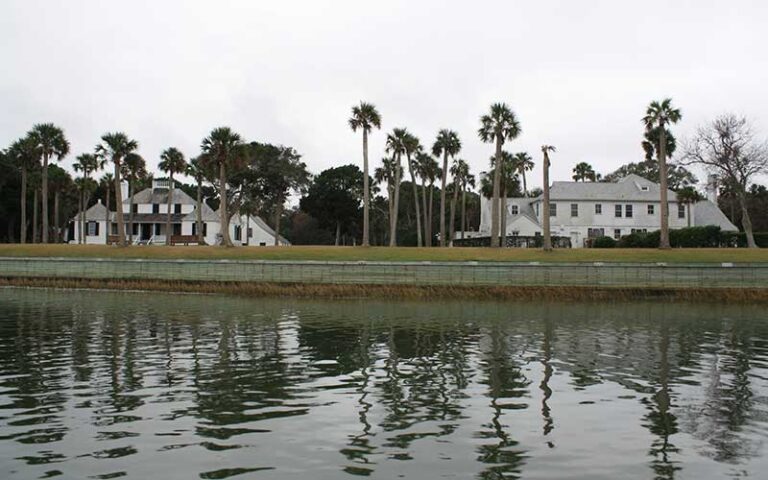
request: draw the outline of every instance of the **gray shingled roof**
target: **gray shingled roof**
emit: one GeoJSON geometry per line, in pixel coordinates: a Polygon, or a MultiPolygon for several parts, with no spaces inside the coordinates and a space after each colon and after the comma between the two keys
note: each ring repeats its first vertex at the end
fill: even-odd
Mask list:
{"type": "MultiPolygon", "coordinates": [[[[85,211],[85,221],[95,221],[104,220],[106,216],[106,207],[102,203],[98,202],[89,208],[85,211]]],[[[74,217],[74,221],[80,221],[80,215],[79,213],[74,217]]],[[[114,215],[113,213],[110,215],[114,215]]]]}
{"type": "MultiPolygon", "coordinates": [[[[206,222],[217,221],[221,220],[219,214],[212,209],[203,201],[202,204],[202,221],[206,222]]],[[[195,209],[184,217],[184,220],[193,221],[197,221],[196,204],[197,203],[195,200],[195,209]]]]}
{"type": "MultiPolygon", "coordinates": [[[[632,173],[615,183],[609,182],[553,182],[550,192],[551,201],[575,200],[632,201],[658,201],[660,194],[659,185],[632,173]]],[[[668,193],[670,201],[674,201],[676,194],[669,189],[668,193]]],[[[536,200],[542,200],[541,196],[536,200]]]]}
{"type": "MultiPolygon", "coordinates": [[[[168,200],[168,189],[160,188],[147,188],[133,195],[133,204],[167,204],[168,200]]],[[[174,187],[172,202],[175,204],[196,204],[196,200],[186,194],[183,190],[174,187]]]]}
{"type": "Polygon", "coordinates": [[[698,226],[703,226],[712,225],[719,226],[724,231],[738,231],[738,229],[712,201],[705,200],[696,203],[693,207],[693,225],[698,226]]]}
{"type": "MultiPolygon", "coordinates": [[[[250,219],[257,225],[265,231],[270,235],[274,237],[275,232],[261,217],[255,216],[251,216],[250,219]]],[[[287,244],[291,244],[282,235],[278,235],[279,241],[287,244]]]]}

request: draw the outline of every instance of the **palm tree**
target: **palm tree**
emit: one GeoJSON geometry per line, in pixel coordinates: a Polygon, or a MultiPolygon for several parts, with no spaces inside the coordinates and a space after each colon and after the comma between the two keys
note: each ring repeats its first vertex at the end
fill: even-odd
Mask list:
{"type": "Polygon", "coordinates": [[[377,184],[386,183],[388,194],[388,209],[390,232],[390,236],[392,231],[392,220],[394,216],[394,206],[396,170],[397,170],[395,157],[391,158],[384,157],[382,160],[382,166],[375,169],[374,172],[374,180],[377,184]]]}
{"type": "Polygon", "coordinates": [[[401,161],[402,154],[406,153],[405,140],[409,134],[405,128],[395,128],[392,133],[387,135],[386,144],[386,152],[392,154],[395,161],[394,194],[394,199],[390,221],[390,247],[396,246],[397,242],[397,225],[399,213],[399,204],[400,188],[402,176],[401,161]]]}
{"type": "Polygon", "coordinates": [[[21,173],[20,212],[21,217],[20,240],[22,244],[26,244],[27,224],[27,214],[26,210],[27,204],[27,195],[28,175],[30,170],[39,166],[40,159],[40,155],[38,147],[34,139],[29,134],[13,143],[8,150],[8,154],[14,164],[20,168],[21,173]]]}
{"type": "Polygon", "coordinates": [[[446,129],[441,129],[438,134],[432,150],[434,155],[438,157],[443,156],[442,179],[440,214],[440,247],[446,246],[446,214],[445,210],[446,196],[447,176],[449,172],[448,163],[448,156],[453,157],[459,153],[461,149],[461,142],[456,132],[446,129]]]}
{"type": "Polygon", "coordinates": [[[34,143],[36,144],[42,157],[42,175],[41,179],[42,185],[42,243],[48,243],[49,229],[48,206],[48,166],[49,160],[53,157],[60,161],[65,156],[69,153],[69,143],[64,134],[63,130],[51,123],[39,124],[34,126],[30,133],[34,143]]]}
{"type": "Polygon", "coordinates": [[[475,176],[467,170],[467,174],[462,180],[461,188],[462,194],[461,221],[461,239],[464,239],[466,230],[468,226],[467,218],[466,213],[466,199],[468,187],[475,188],[475,176]]]}
{"type": "Polygon", "coordinates": [[[528,195],[526,173],[526,171],[532,171],[534,167],[534,163],[532,157],[526,152],[519,152],[513,155],[513,161],[516,167],[517,172],[519,173],[522,179],[523,185],[523,196],[527,197],[528,195]]]}
{"type": "Polygon", "coordinates": [[[169,187],[167,201],[166,237],[166,245],[170,245],[171,241],[171,213],[173,201],[173,192],[175,187],[174,176],[177,173],[184,173],[187,166],[184,156],[180,151],[172,146],[161,153],[161,161],[159,165],[160,170],[169,174],[169,187]]]}
{"type": "MultiPolygon", "coordinates": [[[[501,214],[500,223],[500,229],[501,233],[500,244],[502,248],[506,247],[507,227],[507,207],[509,194],[515,192],[519,192],[519,180],[517,175],[518,169],[513,156],[504,150],[502,153],[502,163],[500,189],[501,190],[500,197],[500,210],[501,214]]],[[[495,167],[494,160],[493,156],[491,159],[493,167],[495,167]]]]}
{"type": "Polygon", "coordinates": [[[424,220],[423,224],[424,232],[424,245],[428,247],[432,247],[432,232],[433,218],[432,214],[433,196],[433,188],[436,178],[441,175],[438,163],[433,157],[422,150],[417,153],[415,162],[417,171],[422,182],[422,204],[424,220]],[[429,196],[429,201],[426,200],[429,196]]]}
{"type": "Polygon", "coordinates": [[[421,214],[419,205],[418,192],[415,175],[415,166],[414,164],[415,158],[411,158],[422,150],[419,139],[415,136],[407,132],[402,142],[404,147],[413,191],[417,234],[417,246],[422,247],[423,243],[422,239],[421,218],[421,214]]]}
{"type": "Polygon", "coordinates": [[[109,237],[111,233],[110,224],[110,188],[114,183],[114,176],[107,172],[102,177],[99,182],[104,186],[105,194],[105,206],[106,210],[105,221],[105,243],[109,245],[109,237]]]}
{"type": "Polygon", "coordinates": [[[691,227],[691,205],[703,200],[704,198],[698,191],[691,186],[687,186],[682,188],[676,192],[677,201],[681,204],[686,206],[687,223],[687,227],[691,227]]]}
{"type": "Polygon", "coordinates": [[[491,214],[491,237],[490,242],[492,247],[499,247],[499,203],[503,144],[507,140],[511,141],[520,135],[521,129],[518,119],[512,110],[504,103],[496,103],[492,105],[489,113],[481,117],[481,127],[477,132],[482,141],[488,143],[495,142],[496,148],[496,164],[494,169],[492,209],[491,214]]]}
{"type": "Polygon", "coordinates": [[[197,187],[196,212],[196,229],[197,243],[201,245],[205,243],[203,232],[202,211],[202,182],[206,175],[200,158],[193,158],[187,165],[185,174],[195,179],[197,187]]]}
{"type": "Polygon", "coordinates": [[[542,214],[543,236],[543,251],[551,251],[552,249],[550,226],[550,201],[549,172],[550,163],[549,152],[555,152],[555,147],[550,145],[543,145],[541,148],[543,155],[543,203],[542,214]]]}
{"type": "Polygon", "coordinates": [[[580,181],[584,182],[588,180],[592,181],[596,181],[596,174],[593,167],[589,163],[585,162],[580,162],[572,170],[574,174],[572,178],[577,182],[580,181]]]}
{"type": "Polygon", "coordinates": [[[79,207],[78,238],[78,243],[85,243],[85,211],[87,206],[85,198],[86,188],[90,175],[98,169],[103,167],[104,162],[101,158],[94,154],[82,154],[77,157],[73,167],[76,172],[82,172],[81,180],[78,184],[80,193],[79,198],[79,207]]]}
{"type": "Polygon", "coordinates": [[[218,169],[219,191],[221,199],[220,204],[220,218],[222,245],[229,247],[233,246],[229,233],[229,224],[227,186],[227,171],[231,168],[236,168],[247,156],[247,152],[241,136],[233,131],[228,127],[220,127],[213,130],[202,142],[201,147],[205,161],[218,169]]]}
{"type": "Polygon", "coordinates": [[[666,158],[666,148],[667,144],[666,137],[666,126],[680,121],[682,117],[680,110],[672,107],[671,98],[667,98],[659,102],[655,101],[651,102],[647,109],[646,114],[643,120],[647,132],[657,128],[659,135],[658,152],[660,184],[661,220],[660,237],[659,248],[666,249],[670,248],[668,216],[669,216],[668,199],[668,178],[666,158]]]}
{"type": "Polygon", "coordinates": [[[123,216],[121,188],[121,182],[122,160],[129,154],[134,152],[138,147],[138,141],[131,139],[123,132],[106,133],[101,137],[102,143],[97,146],[96,153],[106,159],[109,159],[114,165],[114,184],[116,211],[118,234],[118,242],[120,246],[126,246],[125,224],[123,216]]]}
{"type": "Polygon", "coordinates": [[[146,163],[142,156],[132,151],[123,158],[123,176],[127,179],[128,185],[129,215],[129,224],[128,233],[129,243],[133,244],[134,218],[134,198],[137,179],[145,178],[147,176],[146,163]]]}
{"type": "Polygon", "coordinates": [[[360,104],[352,108],[352,115],[348,122],[354,133],[360,128],[363,133],[363,196],[364,210],[362,246],[366,247],[370,245],[369,240],[369,220],[370,198],[369,173],[368,152],[368,135],[372,128],[380,129],[381,125],[381,117],[375,106],[361,101],[360,104]]]}
{"type": "MultiPolygon", "coordinates": [[[[455,211],[459,193],[466,185],[469,174],[469,165],[462,159],[456,159],[451,167],[450,172],[453,178],[453,196],[450,208],[450,225],[449,234],[450,238],[449,242],[449,246],[453,246],[453,241],[455,234],[455,211]]],[[[462,239],[463,237],[463,221],[462,223],[462,239]]]]}

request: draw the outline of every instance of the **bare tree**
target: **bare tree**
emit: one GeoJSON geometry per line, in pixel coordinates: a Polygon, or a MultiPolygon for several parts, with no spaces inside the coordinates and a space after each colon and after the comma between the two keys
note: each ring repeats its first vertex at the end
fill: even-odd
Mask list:
{"type": "Polygon", "coordinates": [[[709,124],[699,128],[694,138],[685,145],[684,160],[688,164],[700,164],[711,173],[715,174],[725,183],[734,189],[742,211],[742,225],[746,234],[748,248],[757,248],[754,238],[751,220],[747,208],[747,188],[752,178],[759,174],[768,172],[768,143],[756,139],[751,125],[746,118],[730,114],[723,114],[709,124]]]}

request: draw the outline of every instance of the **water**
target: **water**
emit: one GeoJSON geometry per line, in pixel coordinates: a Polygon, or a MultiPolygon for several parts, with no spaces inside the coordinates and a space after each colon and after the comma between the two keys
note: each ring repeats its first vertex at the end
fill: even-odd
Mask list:
{"type": "Polygon", "coordinates": [[[333,479],[363,476],[380,479],[483,478],[763,478],[768,465],[768,315],[765,307],[650,303],[572,304],[259,300],[187,295],[0,289],[0,478],[181,478],[333,479]]]}

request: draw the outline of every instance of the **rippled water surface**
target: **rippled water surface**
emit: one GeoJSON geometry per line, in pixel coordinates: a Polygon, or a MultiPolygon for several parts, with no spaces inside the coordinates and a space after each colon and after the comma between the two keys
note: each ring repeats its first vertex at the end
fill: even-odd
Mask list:
{"type": "Polygon", "coordinates": [[[481,478],[766,478],[768,445],[768,312],[765,307],[648,303],[582,304],[253,300],[207,296],[10,289],[0,289],[0,479],[58,478],[198,478],[331,479],[359,476],[382,479],[481,478]]]}

